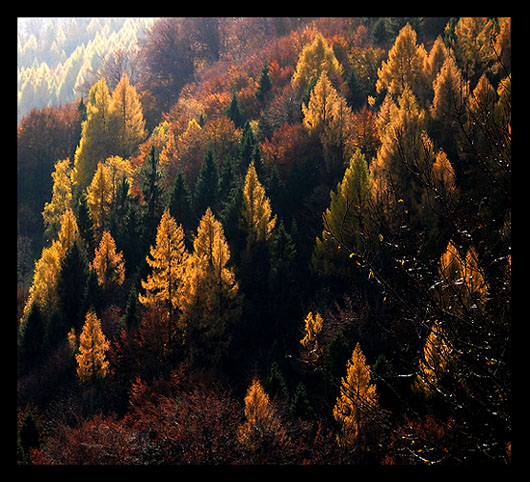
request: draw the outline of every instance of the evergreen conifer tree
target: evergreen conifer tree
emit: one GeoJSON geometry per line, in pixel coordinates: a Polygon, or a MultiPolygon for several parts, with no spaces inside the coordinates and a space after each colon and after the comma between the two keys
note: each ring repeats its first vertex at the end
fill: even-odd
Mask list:
{"type": "Polygon", "coordinates": [[[217,212],[218,190],[218,172],[212,149],[208,149],[204,158],[195,187],[193,203],[194,211],[197,218],[200,218],[207,208],[211,208],[213,212],[217,212]]]}
{"type": "Polygon", "coordinates": [[[227,114],[229,118],[233,121],[236,128],[241,128],[244,124],[244,117],[242,112],[237,94],[234,92],[232,95],[231,101],[227,109],[227,114]]]}
{"type": "Polygon", "coordinates": [[[272,85],[269,74],[269,68],[267,62],[263,66],[261,73],[259,81],[259,85],[256,93],[256,97],[261,101],[263,101],[267,94],[271,89],[272,85]]]}
{"type": "Polygon", "coordinates": [[[21,371],[26,371],[39,362],[43,351],[44,331],[44,320],[43,315],[37,303],[33,303],[25,320],[21,326],[21,340],[19,350],[19,358],[21,371]]]}
{"type": "Polygon", "coordinates": [[[177,223],[182,224],[185,231],[189,230],[193,228],[193,218],[191,210],[191,196],[185,179],[181,171],[179,171],[175,179],[169,198],[168,206],[170,213],[177,223]]]}
{"type": "Polygon", "coordinates": [[[85,250],[78,238],[71,246],[61,264],[61,268],[57,284],[58,304],[61,316],[61,329],[58,333],[59,339],[54,340],[57,342],[66,336],[66,333],[73,327],[77,330],[81,329],[86,309],[86,302],[87,288],[89,273],[89,267],[85,250]]]}
{"type": "Polygon", "coordinates": [[[89,97],[87,105],[87,120],[82,123],[82,136],[78,147],[75,153],[74,168],[74,182],[78,191],[81,192],[90,182],[96,169],[98,163],[103,161],[109,156],[113,154],[113,136],[111,128],[111,120],[113,116],[113,108],[109,91],[107,84],[104,78],[93,85],[89,93],[89,97]]]}

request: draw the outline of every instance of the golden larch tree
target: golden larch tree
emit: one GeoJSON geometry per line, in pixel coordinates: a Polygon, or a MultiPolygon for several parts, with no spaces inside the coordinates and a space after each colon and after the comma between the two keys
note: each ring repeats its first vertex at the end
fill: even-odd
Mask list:
{"type": "Polygon", "coordinates": [[[340,393],[333,410],[333,416],[340,425],[341,429],[341,433],[338,437],[338,441],[341,446],[348,447],[352,447],[355,443],[364,427],[378,415],[379,409],[378,397],[375,384],[370,383],[371,377],[370,368],[362,351],[358,342],[346,367],[346,377],[342,378],[340,393]]]}
{"type": "Polygon", "coordinates": [[[258,178],[256,170],[253,162],[251,162],[246,175],[243,191],[243,196],[242,217],[244,226],[247,232],[247,247],[251,246],[256,242],[264,241],[269,239],[276,224],[277,219],[276,214],[273,218],[270,201],[266,195],[265,190],[258,178]]]}
{"type": "Polygon", "coordinates": [[[61,219],[61,226],[58,234],[58,238],[61,248],[61,252],[60,250],[61,257],[65,255],[68,250],[72,245],[79,235],[79,231],[76,219],[72,209],[67,209],[63,215],[61,219]]]}
{"type": "Polygon", "coordinates": [[[315,132],[319,133],[323,132],[324,128],[332,122],[335,114],[337,104],[339,100],[339,95],[337,91],[332,85],[326,73],[323,71],[311,92],[308,104],[302,104],[303,120],[303,124],[309,132],[315,132]]]}
{"type": "Polygon", "coordinates": [[[432,86],[432,85],[442,66],[447,58],[450,54],[441,36],[438,36],[433,45],[430,51],[426,60],[425,69],[425,74],[427,79],[428,85],[432,86]]]}
{"type": "Polygon", "coordinates": [[[498,56],[498,62],[494,65],[493,70],[503,76],[511,72],[511,17],[501,17],[499,20],[499,32],[496,39],[495,50],[498,56]]]}
{"type": "Polygon", "coordinates": [[[72,207],[72,167],[69,157],[66,160],[56,161],[52,175],[53,182],[52,193],[52,198],[50,202],[46,202],[42,214],[46,230],[46,235],[53,239],[57,233],[60,226],[60,220],[67,209],[72,207]]]}
{"type": "Polygon", "coordinates": [[[322,144],[327,172],[335,176],[343,172],[344,166],[343,157],[346,139],[351,127],[353,116],[351,109],[347,104],[345,98],[341,96],[333,86],[326,72],[323,71],[311,92],[308,105],[302,104],[303,120],[304,127],[311,133],[317,136],[322,144]]]}
{"type": "Polygon", "coordinates": [[[426,92],[426,79],[424,69],[427,58],[426,51],[422,44],[418,45],[416,41],[417,37],[415,30],[408,23],[400,31],[392,47],[388,53],[388,60],[382,62],[381,66],[378,70],[378,79],[376,83],[376,87],[378,92],[386,91],[391,94],[397,96],[401,95],[407,86],[411,89],[418,98],[423,99],[426,92]]]}
{"type": "Polygon", "coordinates": [[[229,266],[230,252],[221,224],[214,216],[210,208],[208,208],[199,223],[193,245],[195,250],[187,262],[179,304],[181,311],[181,321],[185,331],[185,342],[192,359],[201,358],[215,362],[227,353],[231,340],[231,327],[239,320],[241,312],[241,300],[238,286],[233,269],[229,266]]]}
{"type": "Polygon", "coordinates": [[[189,255],[184,243],[184,232],[181,225],[178,225],[167,209],[163,213],[157,229],[156,244],[150,247],[150,255],[145,258],[152,271],[141,283],[146,294],[139,294],[139,300],[143,305],[159,307],[165,309],[170,320],[179,305],[179,292],[186,262],[189,255]]]}
{"type": "Polygon", "coordinates": [[[453,167],[444,151],[441,148],[436,155],[435,161],[432,166],[432,174],[434,186],[438,192],[446,196],[453,197],[456,191],[456,182],[455,173],[453,167]]]}
{"type": "Polygon", "coordinates": [[[255,377],[248,389],[244,400],[245,406],[244,413],[247,420],[238,428],[238,439],[240,443],[249,448],[252,452],[263,454],[272,449],[281,447],[287,440],[287,435],[285,429],[281,426],[281,421],[268,395],[264,390],[258,379],[255,377]]]}
{"type": "Polygon", "coordinates": [[[372,197],[373,182],[364,155],[358,150],[351,158],[342,180],[337,186],[336,190],[330,192],[330,205],[323,215],[323,230],[321,236],[317,237],[312,258],[312,265],[319,273],[325,276],[334,275],[349,277],[353,268],[352,261],[348,257],[351,252],[357,252],[361,247],[363,235],[368,229],[369,219],[369,208],[372,197]]]}
{"type": "Polygon", "coordinates": [[[112,125],[114,134],[116,137],[116,148],[113,153],[125,157],[130,157],[144,138],[146,134],[145,125],[142,109],[135,87],[131,84],[127,75],[123,74],[120,81],[117,85],[112,94],[111,101],[111,110],[113,113],[112,125]]]}
{"type": "Polygon", "coordinates": [[[82,124],[82,136],[74,158],[74,181],[79,193],[90,183],[98,164],[109,156],[113,154],[113,138],[111,126],[111,120],[113,116],[113,108],[110,93],[105,79],[103,78],[95,83],[90,90],[86,108],[87,118],[82,124]]]}
{"type": "Polygon", "coordinates": [[[98,165],[91,182],[87,189],[87,203],[91,219],[92,219],[94,230],[94,235],[96,242],[100,239],[105,229],[108,228],[112,199],[112,180],[111,173],[107,166],[102,161],[98,165]]]}
{"type": "Polygon", "coordinates": [[[431,108],[431,115],[436,120],[444,121],[444,126],[452,125],[450,122],[462,114],[461,110],[467,94],[469,84],[464,79],[461,71],[452,55],[449,55],[445,60],[436,77],[433,83],[434,96],[431,108]]]}
{"type": "Polygon", "coordinates": [[[72,209],[67,209],[61,219],[61,227],[58,235],[58,239],[52,241],[50,246],[43,248],[41,255],[35,266],[32,284],[29,291],[29,295],[24,310],[24,315],[28,314],[33,303],[37,302],[42,312],[49,315],[58,301],[57,294],[57,282],[59,277],[62,261],[67,252],[79,235],[77,223],[74,215],[72,209]]]}
{"type": "Polygon", "coordinates": [[[432,327],[423,349],[423,356],[419,362],[419,369],[413,386],[416,390],[420,390],[427,395],[433,394],[439,384],[440,380],[444,373],[448,370],[452,349],[438,321],[435,321],[432,327]]]}
{"type": "Polygon", "coordinates": [[[76,356],[77,365],[77,374],[81,382],[90,384],[107,376],[109,369],[109,363],[106,357],[106,353],[111,345],[102,332],[101,323],[94,311],[89,311],[86,315],[83,328],[79,338],[79,352],[76,356]]]}
{"type": "Polygon", "coordinates": [[[492,20],[485,17],[461,17],[458,22],[455,28],[455,37],[454,48],[456,57],[466,74],[466,78],[478,80],[478,76],[488,67],[491,67],[496,59],[499,52],[495,52],[493,47],[495,44],[495,28],[492,20]]]}
{"type": "Polygon", "coordinates": [[[333,79],[342,77],[343,69],[335,56],[333,50],[324,37],[318,31],[312,43],[304,46],[298,60],[295,71],[291,80],[293,87],[302,93],[308,89],[314,81],[315,83],[324,71],[328,77],[333,79]]]}
{"type": "Polygon", "coordinates": [[[125,178],[131,186],[133,179],[133,169],[130,160],[117,156],[111,156],[104,161],[104,164],[107,170],[111,188],[111,208],[113,209],[116,203],[116,200],[118,196],[118,190],[123,179],[125,178]]]}
{"type": "Polygon", "coordinates": [[[104,231],[99,245],[96,249],[94,258],[91,264],[91,268],[95,270],[97,276],[98,284],[105,290],[115,286],[122,286],[125,275],[125,268],[122,252],[117,252],[115,241],[109,231],[104,231]]]}
{"type": "Polygon", "coordinates": [[[379,119],[378,126],[381,142],[377,155],[370,165],[370,170],[374,183],[374,199],[385,214],[389,223],[400,223],[400,214],[399,203],[403,203],[409,213],[410,225],[415,229],[424,229],[426,213],[423,197],[433,164],[436,157],[432,141],[426,133],[426,112],[419,105],[416,98],[410,88],[406,87],[396,105],[391,101],[387,101],[383,118],[379,119]]]}
{"type": "Polygon", "coordinates": [[[484,273],[479,263],[477,254],[474,248],[470,246],[464,258],[455,246],[451,240],[440,259],[439,274],[441,279],[441,283],[439,289],[439,298],[443,305],[448,310],[454,313],[462,313],[471,309],[475,309],[484,310],[488,296],[489,290],[484,273]]]}
{"type": "Polygon", "coordinates": [[[318,361],[322,355],[322,347],[319,342],[319,338],[323,327],[323,320],[320,313],[309,312],[305,319],[304,336],[300,342],[305,351],[304,354],[310,361],[318,361]]]}

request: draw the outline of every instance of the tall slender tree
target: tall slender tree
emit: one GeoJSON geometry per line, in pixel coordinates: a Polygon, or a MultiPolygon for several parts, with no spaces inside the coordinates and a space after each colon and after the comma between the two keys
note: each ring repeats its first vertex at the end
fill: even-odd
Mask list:
{"type": "Polygon", "coordinates": [[[172,324],[175,320],[174,316],[179,305],[179,293],[184,272],[186,261],[189,255],[184,244],[184,233],[182,227],[178,225],[167,209],[163,213],[157,230],[155,246],[150,246],[150,254],[146,259],[152,271],[141,284],[145,294],[139,293],[139,301],[144,305],[162,308],[168,316],[168,322],[172,324]]]}
{"type": "Polygon", "coordinates": [[[95,252],[94,258],[91,264],[91,268],[94,269],[97,275],[98,283],[104,291],[108,291],[114,287],[123,285],[125,273],[123,253],[117,251],[115,241],[109,231],[104,231],[99,245],[95,252]]]}
{"type": "Polygon", "coordinates": [[[109,362],[106,357],[106,354],[109,349],[110,345],[102,331],[101,326],[101,322],[93,310],[86,313],[85,322],[79,340],[79,352],[76,356],[77,365],[77,374],[81,382],[85,384],[92,384],[101,379],[105,378],[109,371],[109,362]]]}
{"type": "Polygon", "coordinates": [[[242,219],[247,232],[247,250],[254,243],[269,239],[276,223],[277,217],[272,215],[270,201],[266,195],[265,190],[258,178],[253,161],[249,167],[245,179],[245,184],[243,190],[243,194],[242,219]]]}
{"type": "Polygon", "coordinates": [[[337,186],[337,190],[330,192],[330,205],[323,215],[324,227],[321,236],[317,237],[312,258],[312,265],[322,275],[348,277],[352,275],[352,262],[348,257],[351,252],[357,253],[362,248],[370,227],[370,207],[372,200],[373,182],[364,155],[358,150],[352,157],[341,182],[337,186]]]}
{"type": "Polygon", "coordinates": [[[133,153],[146,134],[145,125],[141,104],[135,88],[131,84],[127,74],[123,74],[120,81],[114,90],[111,98],[113,117],[112,121],[113,133],[115,137],[116,146],[113,153],[125,158],[130,157],[133,153]]]}
{"type": "Polygon", "coordinates": [[[346,447],[352,447],[357,440],[362,430],[370,421],[376,417],[379,410],[378,397],[375,384],[370,383],[371,376],[370,371],[370,366],[366,364],[366,359],[360,347],[358,342],[347,365],[347,374],[342,380],[339,397],[337,399],[333,412],[334,419],[341,424],[341,432],[338,438],[339,444],[346,447]]]}
{"type": "Polygon", "coordinates": [[[185,331],[185,341],[192,362],[216,363],[227,354],[231,341],[233,327],[241,316],[241,299],[234,271],[230,266],[230,250],[225,238],[221,223],[215,217],[209,207],[200,221],[193,245],[195,250],[187,263],[179,305],[182,312],[182,321],[185,331]]]}
{"type": "Polygon", "coordinates": [[[93,85],[89,93],[89,97],[87,105],[87,120],[82,123],[82,136],[78,148],[76,149],[74,163],[74,181],[77,191],[80,192],[89,184],[97,167],[97,164],[113,154],[113,139],[111,119],[113,118],[113,107],[108,87],[104,78],[93,85]]]}

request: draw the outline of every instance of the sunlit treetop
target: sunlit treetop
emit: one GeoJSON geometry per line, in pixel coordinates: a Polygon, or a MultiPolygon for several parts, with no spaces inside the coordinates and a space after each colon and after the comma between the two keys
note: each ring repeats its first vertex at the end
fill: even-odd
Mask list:
{"type": "Polygon", "coordinates": [[[325,38],[319,33],[317,33],[312,43],[305,46],[300,54],[296,69],[291,81],[292,85],[299,91],[304,92],[312,83],[316,82],[322,73],[326,72],[327,76],[332,79],[342,75],[343,71],[342,67],[336,58],[332,48],[329,45],[325,38]]]}

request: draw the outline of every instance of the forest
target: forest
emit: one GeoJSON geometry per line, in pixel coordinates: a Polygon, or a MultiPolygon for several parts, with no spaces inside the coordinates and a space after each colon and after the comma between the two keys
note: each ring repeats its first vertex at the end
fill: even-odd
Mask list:
{"type": "Polygon", "coordinates": [[[283,465],[512,466],[511,210],[511,17],[183,17],[179,18],[104,18],[18,19],[16,382],[16,464],[21,465],[283,465]]]}

